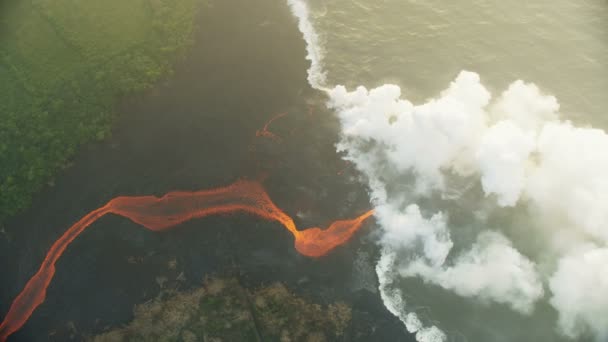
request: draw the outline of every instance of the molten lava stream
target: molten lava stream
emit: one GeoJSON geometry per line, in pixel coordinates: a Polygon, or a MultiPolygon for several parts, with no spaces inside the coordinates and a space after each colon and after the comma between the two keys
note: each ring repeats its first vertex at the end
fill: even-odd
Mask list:
{"type": "Polygon", "coordinates": [[[269,130],[269,126],[276,120],[281,118],[287,115],[288,114],[287,112],[283,112],[278,114],[270,119],[269,121],[265,123],[264,127],[260,130],[256,130],[256,137],[264,137],[268,138],[277,142],[281,142],[282,138],[269,130]]]}
{"type": "Polygon", "coordinates": [[[163,231],[188,220],[216,214],[242,212],[253,214],[267,220],[278,221],[293,234],[297,252],[310,257],[320,257],[349,240],[352,236],[372,214],[371,210],[354,219],[335,221],[325,230],[315,227],[299,231],[291,218],[273,203],[264,189],[258,182],[246,181],[238,181],[226,187],[195,192],[171,192],[160,198],[152,196],[130,197],[116,197],[103,206],[89,213],[68,229],[51,247],[36,274],[29,280],[20,294],[16,297],[3,321],[0,325],[0,341],[4,342],[13,333],[22,327],[39,305],[44,301],[47,289],[55,273],[55,264],[70,243],[95,221],[107,213],[111,213],[123,216],[153,231],[163,231]]]}

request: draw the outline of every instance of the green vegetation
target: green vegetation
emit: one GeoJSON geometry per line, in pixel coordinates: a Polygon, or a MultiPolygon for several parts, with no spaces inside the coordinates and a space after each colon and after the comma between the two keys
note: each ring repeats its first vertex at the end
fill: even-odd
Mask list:
{"type": "Polygon", "coordinates": [[[324,307],[307,301],[290,293],[284,285],[276,284],[251,292],[246,290],[234,279],[208,279],[203,287],[187,293],[162,294],[152,301],[136,306],[134,320],[124,327],[109,331],[90,339],[94,342],[146,341],[209,341],[214,342],[247,341],[316,342],[345,340],[345,331],[351,321],[351,308],[344,303],[335,303],[324,307]]]}
{"type": "Polygon", "coordinates": [[[0,3],[0,135],[0,222],[28,206],[34,194],[53,179],[54,175],[68,164],[70,158],[81,145],[108,137],[114,116],[114,106],[119,98],[152,86],[159,78],[170,73],[172,63],[191,42],[195,15],[201,0],[8,0],[0,3]]]}

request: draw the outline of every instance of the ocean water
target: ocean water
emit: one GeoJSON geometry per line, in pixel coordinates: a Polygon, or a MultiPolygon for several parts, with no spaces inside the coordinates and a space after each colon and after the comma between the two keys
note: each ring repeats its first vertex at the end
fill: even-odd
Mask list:
{"type": "Polygon", "coordinates": [[[376,211],[378,230],[372,233],[381,252],[376,266],[380,293],[387,309],[400,319],[418,341],[608,341],[608,220],[606,209],[608,135],[602,130],[608,128],[608,63],[608,3],[604,1],[414,1],[311,1],[288,0],[308,46],[309,83],[328,97],[327,107],[341,120],[341,139],[336,150],[360,172],[376,211]]]}
{"type": "Polygon", "coordinates": [[[487,88],[499,92],[516,79],[535,83],[545,92],[556,96],[561,104],[563,116],[580,124],[603,128],[608,127],[606,112],[608,98],[605,94],[608,87],[608,5],[603,0],[563,1],[449,1],[403,1],[397,0],[375,1],[326,1],[310,0],[314,25],[320,37],[325,55],[324,63],[330,84],[342,84],[352,87],[362,85],[373,87],[386,83],[400,84],[407,97],[417,102],[436,96],[462,69],[478,72],[487,88]]]}

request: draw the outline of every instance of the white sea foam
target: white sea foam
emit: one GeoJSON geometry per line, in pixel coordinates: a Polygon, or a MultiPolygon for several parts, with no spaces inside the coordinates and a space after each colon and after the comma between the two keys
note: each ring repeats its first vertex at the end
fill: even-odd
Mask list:
{"type": "Polygon", "coordinates": [[[376,267],[376,271],[379,282],[379,292],[386,308],[394,315],[402,321],[410,333],[415,334],[417,341],[422,342],[445,342],[448,338],[440,329],[433,325],[425,327],[415,312],[407,312],[405,301],[403,295],[399,289],[393,286],[395,261],[396,257],[389,247],[382,250],[381,257],[376,267]]]}
{"type": "Polygon", "coordinates": [[[326,72],[323,67],[322,63],[323,59],[323,48],[318,35],[311,21],[310,10],[305,0],[287,0],[287,2],[293,15],[298,19],[298,27],[306,43],[306,48],[307,54],[306,59],[310,61],[311,65],[308,71],[308,81],[311,86],[316,89],[322,90],[326,89],[325,85],[326,81],[326,72]]]}

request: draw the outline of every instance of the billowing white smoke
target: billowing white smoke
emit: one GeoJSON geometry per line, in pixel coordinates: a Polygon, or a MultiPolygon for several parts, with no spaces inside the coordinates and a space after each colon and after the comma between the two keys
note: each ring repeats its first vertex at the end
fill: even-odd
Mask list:
{"type": "Polygon", "coordinates": [[[478,297],[484,300],[508,304],[515,310],[525,313],[530,313],[535,300],[542,296],[543,290],[532,263],[511,246],[510,242],[501,234],[494,232],[484,232],[479,235],[477,240],[470,250],[455,259],[453,265],[440,267],[435,265],[431,265],[420,259],[415,259],[401,270],[401,274],[406,277],[419,276],[428,281],[465,297],[478,297]]]}
{"type": "Polygon", "coordinates": [[[382,243],[387,251],[414,249],[421,252],[400,265],[399,272],[401,276],[409,277],[418,276],[429,282],[453,291],[462,296],[473,297],[509,304],[516,310],[527,313],[531,311],[533,302],[543,294],[542,286],[535,272],[533,264],[514,249],[506,238],[497,232],[485,232],[479,235],[477,240],[469,251],[458,256],[452,266],[446,266],[446,260],[453,246],[445,218],[440,214],[436,214],[428,220],[422,217],[418,206],[410,205],[402,211],[385,204],[380,204],[375,208],[379,222],[385,231],[382,243]]]}
{"type": "Polygon", "coordinates": [[[550,303],[560,312],[560,326],[564,333],[574,338],[590,330],[595,332],[599,341],[608,341],[608,316],[607,312],[608,304],[608,248],[597,248],[597,246],[586,246],[581,249],[563,258],[559,262],[558,268],[549,283],[553,296],[550,303]]]}
{"type": "MultiPolygon", "coordinates": [[[[514,83],[495,101],[481,84],[477,74],[463,71],[440,96],[421,105],[415,105],[401,98],[400,88],[394,85],[386,85],[370,90],[360,87],[351,92],[339,85],[330,92],[329,107],[336,110],[341,121],[343,137],[337,148],[368,177],[378,220],[385,233],[381,241],[385,252],[403,255],[389,271],[404,277],[417,277],[462,296],[506,304],[525,315],[531,313],[535,302],[543,297],[542,277],[536,270],[535,263],[525,256],[501,232],[481,231],[469,247],[458,253],[454,253],[448,222],[449,212],[437,212],[428,219],[423,218],[419,206],[409,203],[453,191],[453,185],[478,180],[488,201],[495,199],[497,207],[512,207],[521,201],[529,204],[530,212],[558,235],[565,231],[573,237],[566,246],[547,239],[545,246],[561,254],[586,242],[608,243],[608,233],[608,136],[603,131],[585,128],[575,128],[570,123],[558,120],[558,104],[554,97],[542,95],[536,86],[519,81],[514,83]],[[414,192],[408,194],[393,190],[403,184],[395,183],[399,178],[414,192]]],[[[549,280],[553,294],[551,302],[560,313],[560,326],[570,335],[575,336],[586,328],[600,336],[605,334],[605,322],[594,316],[608,317],[608,305],[594,306],[608,301],[608,291],[601,291],[594,302],[569,300],[565,309],[562,298],[588,293],[587,282],[572,282],[569,275],[576,267],[591,275],[607,271],[600,262],[570,262],[560,260],[556,273],[549,280]],[[556,291],[562,282],[568,282],[568,291],[556,291]]],[[[470,190],[464,186],[457,192],[464,193],[470,190]]]]}
{"type": "MultiPolygon", "coordinates": [[[[328,106],[337,112],[342,126],[342,138],[337,147],[366,177],[377,220],[382,229],[381,256],[376,268],[381,296],[388,310],[401,319],[409,331],[415,333],[419,342],[447,341],[447,336],[433,324],[423,323],[415,313],[408,311],[403,294],[395,283],[402,278],[416,277],[463,297],[503,304],[522,314],[532,314],[536,302],[544,298],[543,283],[550,289],[549,302],[559,313],[559,328],[566,335],[574,338],[591,333],[601,340],[608,337],[608,136],[601,130],[574,127],[571,123],[559,119],[559,105],[555,97],[543,95],[535,85],[517,81],[495,100],[474,72],[462,72],[438,97],[420,105],[415,105],[403,98],[399,86],[386,85],[370,90],[361,86],[352,92],[341,86],[327,89],[319,39],[310,20],[310,13],[305,0],[287,0],[306,41],[311,66],[308,71],[310,86],[328,92],[328,106]],[[489,207],[501,210],[518,205],[526,205],[530,214],[529,229],[536,229],[545,250],[541,274],[534,259],[519,252],[517,241],[508,239],[509,233],[481,228],[464,234],[450,222],[451,212],[463,195],[474,199],[480,212],[489,207]]],[[[483,212],[477,220],[478,226],[484,227],[483,212]]]]}
{"type": "Polygon", "coordinates": [[[475,158],[473,147],[477,145],[482,131],[485,127],[485,118],[482,109],[489,101],[490,95],[478,82],[477,75],[470,73],[464,73],[437,99],[417,107],[405,100],[400,100],[401,91],[399,87],[394,85],[385,85],[369,91],[362,86],[349,93],[344,87],[338,86],[330,91],[330,107],[339,110],[345,139],[340,148],[345,149],[359,148],[362,142],[375,141],[378,152],[384,154],[384,159],[399,172],[413,171],[417,178],[417,190],[422,193],[435,189],[445,189],[444,178],[441,172],[442,167],[463,175],[470,173],[470,165],[475,158]]]}
{"type": "Polygon", "coordinates": [[[525,186],[526,180],[525,166],[534,147],[534,134],[524,132],[510,121],[502,121],[488,129],[487,134],[483,137],[476,155],[481,175],[481,183],[486,194],[496,194],[499,206],[514,206],[518,200],[525,186]]]}
{"type": "Polygon", "coordinates": [[[545,125],[540,132],[537,143],[537,154],[542,157],[541,161],[535,169],[531,170],[527,184],[527,195],[538,207],[545,216],[562,219],[573,227],[580,228],[585,233],[603,243],[608,243],[608,135],[602,130],[586,128],[577,128],[568,123],[551,122],[545,125]]]}

